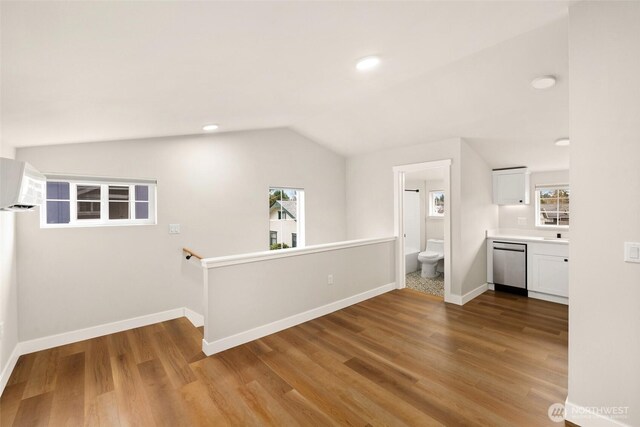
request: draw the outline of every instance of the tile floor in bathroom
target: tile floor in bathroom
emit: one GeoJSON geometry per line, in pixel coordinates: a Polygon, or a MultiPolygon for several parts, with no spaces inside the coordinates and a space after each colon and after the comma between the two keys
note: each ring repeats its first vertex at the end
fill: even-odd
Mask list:
{"type": "Polygon", "coordinates": [[[444,283],[443,274],[441,273],[436,278],[422,278],[419,269],[418,271],[410,273],[406,275],[406,287],[432,295],[444,297],[444,283]]]}

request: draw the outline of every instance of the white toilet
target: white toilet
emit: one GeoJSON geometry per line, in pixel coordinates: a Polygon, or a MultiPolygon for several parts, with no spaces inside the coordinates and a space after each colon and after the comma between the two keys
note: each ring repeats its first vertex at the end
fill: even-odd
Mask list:
{"type": "Polygon", "coordinates": [[[424,278],[430,278],[438,276],[437,267],[439,260],[444,259],[444,241],[439,239],[428,239],[425,251],[418,254],[418,260],[421,264],[421,276],[424,278]]]}

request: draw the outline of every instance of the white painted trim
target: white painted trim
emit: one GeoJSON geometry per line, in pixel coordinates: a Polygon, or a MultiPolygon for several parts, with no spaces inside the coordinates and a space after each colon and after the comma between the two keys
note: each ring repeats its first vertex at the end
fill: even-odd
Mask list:
{"type": "Polygon", "coordinates": [[[568,305],[570,300],[566,297],[542,293],[529,290],[528,293],[528,297],[541,300],[568,305]]]}
{"type": "Polygon", "coordinates": [[[406,261],[404,247],[404,236],[403,203],[405,184],[405,173],[410,172],[422,171],[428,169],[445,168],[443,184],[445,193],[444,238],[444,301],[456,304],[460,304],[456,298],[451,293],[451,280],[452,276],[451,235],[451,159],[432,161],[405,165],[393,166],[394,184],[394,233],[397,239],[396,250],[396,282],[399,289],[406,287],[406,261]]]}
{"type": "Polygon", "coordinates": [[[204,325],[204,316],[190,309],[185,307],[184,310],[184,317],[185,317],[196,327],[200,327],[204,325]]]}
{"type": "MultiPolygon", "coordinates": [[[[537,299],[567,305],[569,304],[569,299],[565,297],[558,296],[541,293],[528,290],[528,297],[530,298],[537,299]]],[[[492,283],[487,283],[488,289],[489,290],[495,291],[495,285],[492,283]]]]}
{"type": "Polygon", "coordinates": [[[82,329],[25,341],[19,343],[20,349],[20,354],[26,354],[68,344],[123,331],[152,324],[183,317],[185,313],[184,308],[179,308],[166,311],[123,320],[82,329]]]}
{"type": "Polygon", "coordinates": [[[482,294],[487,291],[488,287],[488,283],[484,283],[473,290],[467,293],[462,296],[462,305],[463,305],[469,302],[478,296],[482,294]]]}
{"type": "Polygon", "coordinates": [[[256,262],[289,257],[305,255],[322,252],[339,250],[349,248],[376,244],[394,241],[396,237],[386,237],[384,238],[364,239],[347,241],[316,245],[299,248],[284,249],[273,251],[266,251],[211,258],[206,258],[201,260],[202,267],[206,269],[241,264],[256,262]]]}
{"type": "Polygon", "coordinates": [[[565,402],[565,420],[569,421],[577,425],[584,427],[630,427],[630,425],[615,419],[589,411],[588,408],[582,407],[571,402],[567,399],[565,402]]]}
{"type": "Polygon", "coordinates": [[[63,333],[21,342],[17,343],[5,367],[0,375],[0,396],[17,362],[19,356],[47,349],[123,331],[179,318],[184,316],[189,320],[197,327],[204,325],[204,316],[201,315],[190,309],[183,307],[128,319],[63,333]]]}
{"type": "Polygon", "coordinates": [[[203,352],[208,356],[212,355],[237,346],[283,330],[319,317],[329,314],[333,312],[396,289],[396,283],[391,283],[328,304],[282,319],[261,326],[210,342],[203,339],[203,352]]]}
{"type": "Polygon", "coordinates": [[[411,172],[422,171],[428,169],[433,169],[446,167],[451,166],[452,162],[451,159],[443,159],[445,160],[431,161],[417,163],[394,166],[393,169],[394,172],[411,172]]]}
{"type": "Polygon", "coordinates": [[[450,295],[450,299],[445,302],[452,303],[458,305],[464,305],[483,293],[488,290],[489,283],[484,283],[471,291],[461,296],[459,295],[450,295]]]}
{"type": "Polygon", "coordinates": [[[14,369],[21,354],[20,351],[20,342],[14,348],[4,368],[0,374],[0,396],[1,396],[8,381],[14,369]]]}

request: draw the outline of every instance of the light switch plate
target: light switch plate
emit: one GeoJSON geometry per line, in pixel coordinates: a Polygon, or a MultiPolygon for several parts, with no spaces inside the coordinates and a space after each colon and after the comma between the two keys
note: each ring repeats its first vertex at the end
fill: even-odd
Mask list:
{"type": "Polygon", "coordinates": [[[625,248],[624,255],[624,261],[632,263],[640,263],[640,242],[625,242],[624,247],[625,248]]]}
{"type": "Polygon", "coordinates": [[[169,234],[179,234],[180,232],[180,224],[169,224],[169,234]]]}

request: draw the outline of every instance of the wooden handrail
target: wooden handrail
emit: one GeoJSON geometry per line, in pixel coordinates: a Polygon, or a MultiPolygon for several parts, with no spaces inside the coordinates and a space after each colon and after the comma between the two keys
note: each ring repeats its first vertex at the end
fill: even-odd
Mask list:
{"type": "Polygon", "coordinates": [[[203,258],[202,256],[191,250],[187,248],[182,248],[183,252],[187,254],[186,257],[187,260],[189,260],[192,256],[198,258],[196,259],[202,260],[203,258]]]}

